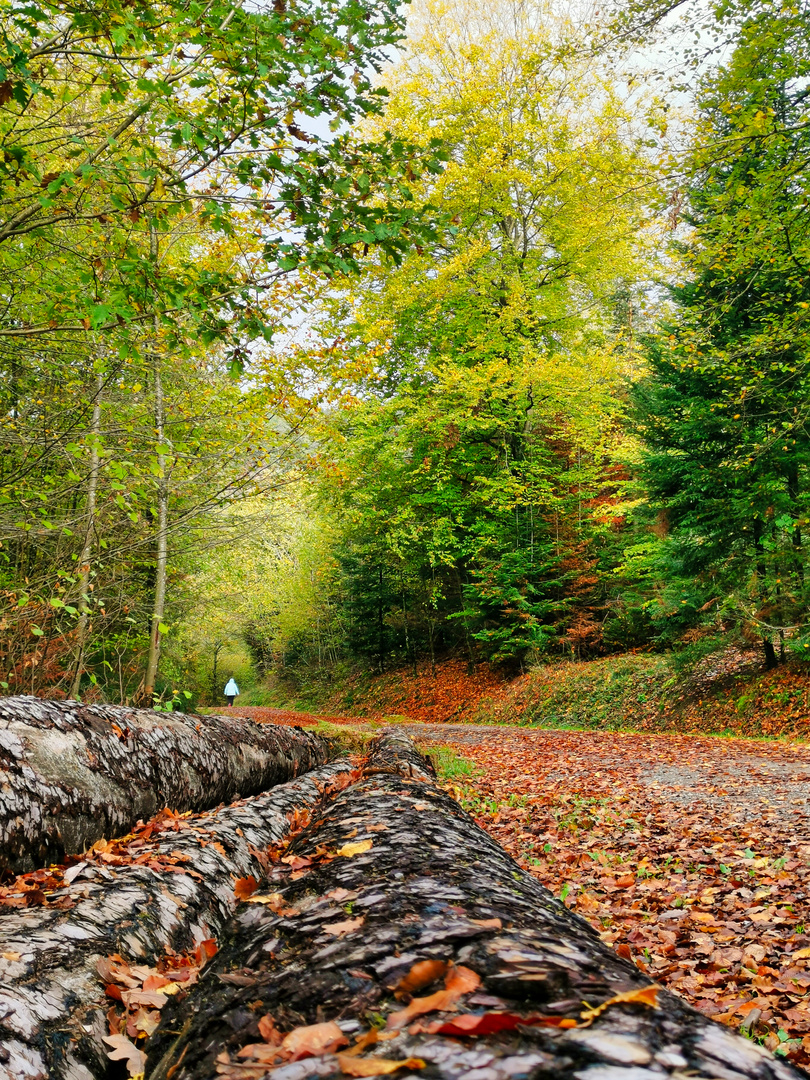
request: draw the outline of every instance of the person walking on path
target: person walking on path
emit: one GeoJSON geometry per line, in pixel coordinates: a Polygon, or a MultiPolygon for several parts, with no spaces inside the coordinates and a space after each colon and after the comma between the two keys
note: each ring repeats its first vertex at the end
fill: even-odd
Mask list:
{"type": "Polygon", "coordinates": [[[232,706],[235,698],[240,692],[238,686],[233,678],[230,678],[224,689],[224,695],[227,701],[228,707],[232,706]]]}

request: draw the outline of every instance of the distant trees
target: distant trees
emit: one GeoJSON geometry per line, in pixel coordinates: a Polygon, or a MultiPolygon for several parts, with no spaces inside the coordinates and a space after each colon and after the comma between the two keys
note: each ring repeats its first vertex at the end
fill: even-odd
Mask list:
{"type": "Polygon", "coordinates": [[[359,142],[349,128],[355,119],[379,112],[384,99],[369,78],[403,28],[394,1],[240,4],[220,2],[136,5],[120,0],[73,7],[44,2],[4,5],[0,85],[0,583],[3,631],[1,683],[13,689],[91,692],[91,682],[106,682],[115,696],[160,697],[159,657],[194,546],[216,542],[214,510],[276,484],[295,448],[295,420],[278,420],[289,399],[281,377],[269,373],[267,345],[292,306],[299,310],[304,286],[290,276],[297,267],[326,274],[355,272],[365,251],[379,246],[398,259],[415,238],[431,234],[427,213],[416,207],[406,185],[425,168],[439,168],[435,147],[417,148],[385,136],[359,142]]]}
{"type": "Polygon", "coordinates": [[[793,8],[753,8],[743,11],[728,59],[700,82],[700,116],[690,157],[686,215],[693,232],[685,254],[686,281],[672,290],[677,306],[669,326],[650,350],[650,374],[637,387],[638,429],[645,447],[643,472],[654,506],[663,511],[670,534],[666,544],[682,578],[697,583],[695,606],[709,608],[761,638],[769,666],[788,650],[810,651],[810,586],[806,535],[810,503],[810,137],[807,82],[810,66],[808,13],[793,8]]]}
{"type": "Polygon", "coordinates": [[[343,521],[342,585],[351,645],[378,666],[451,647],[508,664],[551,650],[585,655],[596,645],[601,614],[586,618],[577,608],[600,608],[605,595],[587,587],[596,536],[611,526],[593,502],[607,491],[620,404],[616,392],[631,358],[630,334],[618,314],[633,307],[633,281],[645,259],[645,186],[653,181],[641,143],[651,129],[637,130],[614,85],[570,23],[545,17],[526,5],[469,3],[452,6],[424,3],[416,13],[408,56],[386,77],[391,95],[384,123],[409,142],[441,137],[450,157],[445,171],[413,185],[418,200],[430,199],[446,216],[443,235],[413,250],[397,269],[382,259],[345,291],[324,300],[331,313],[321,330],[328,347],[303,356],[303,364],[329,366],[340,407],[324,415],[320,452],[323,497],[343,521]]]}

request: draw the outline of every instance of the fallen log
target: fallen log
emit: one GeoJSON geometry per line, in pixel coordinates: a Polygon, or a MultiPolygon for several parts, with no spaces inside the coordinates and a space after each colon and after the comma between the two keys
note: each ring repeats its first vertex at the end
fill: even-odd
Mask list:
{"type": "MultiPolygon", "coordinates": [[[[33,906],[0,910],[0,1080],[84,1080],[108,1075],[109,1064],[104,1036],[108,1036],[104,985],[98,981],[107,958],[117,953],[133,963],[150,964],[168,952],[180,952],[217,937],[237,904],[233,883],[241,879],[262,880],[268,867],[267,847],[285,839],[294,821],[320,800],[324,788],[352,768],[345,760],[324,766],[261,795],[196,816],[164,815],[140,832],[113,845],[99,845],[91,860],[76,862],[65,872],[41,871],[23,884],[39,885],[33,906]]],[[[29,890],[20,893],[21,905],[31,899],[29,890]]]]}
{"type": "Polygon", "coordinates": [[[242,718],[186,715],[20,696],[0,699],[0,873],[20,873],[61,860],[66,854],[79,853],[103,837],[122,835],[138,820],[150,818],[163,807],[197,811],[258,793],[327,761],[329,754],[327,742],[312,733],[296,728],[257,724],[242,718]]]}
{"type": "Polygon", "coordinates": [[[173,998],[148,1045],[147,1080],[279,1080],[396,1074],[402,1078],[504,1080],[570,1077],[579,1080],[658,1080],[662,1077],[779,1080],[804,1074],[658,987],[603,944],[594,930],[525,872],[431,781],[428,765],[403,738],[384,737],[366,760],[363,778],[337,795],[289,847],[295,858],[277,866],[271,876],[272,894],[239,908],[223,948],[187,996],[173,998]]]}

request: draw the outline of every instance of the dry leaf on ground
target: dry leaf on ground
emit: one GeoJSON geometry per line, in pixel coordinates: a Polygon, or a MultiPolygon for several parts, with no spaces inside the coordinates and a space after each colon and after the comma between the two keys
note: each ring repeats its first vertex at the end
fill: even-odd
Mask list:
{"type": "Polygon", "coordinates": [[[480,987],[480,977],[472,970],[463,966],[453,966],[447,972],[445,979],[445,989],[423,998],[414,998],[407,1007],[390,1015],[386,1024],[389,1030],[404,1027],[413,1019],[430,1012],[455,1010],[460,998],[480,987]]]}
{"type": "Polygon", "coordinates": [[[356,1077],[368,1077],[389,1074],[402,1069],[420,1069],[425,1067],[425,1061],[418,1058],[410,1058],[399,1061],[373,1057],[365,1058],[354,1057],[344,1054],[337,1054],[340,1070],[346,1075],[356,1077]]]}

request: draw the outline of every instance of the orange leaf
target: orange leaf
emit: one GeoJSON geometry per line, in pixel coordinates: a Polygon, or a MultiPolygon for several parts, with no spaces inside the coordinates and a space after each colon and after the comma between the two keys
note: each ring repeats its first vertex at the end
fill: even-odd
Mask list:
{"type": "Polygon", "coordinates": [[[412,994],[424,988],[445,975],[448,966],[446,961],[433,959],[420,961],[413,965],[408,973],[398,983],[395,988],[395,997],[400,998],[407,994],[412,994]]]}
{"type": "Polygon", "coordinates": [[[212,939],[203,939],[197,946],[194,952],[194,956],[196,961],[201,967],[216,954],[217,950],[216,940],[212,939]]]}
{"type": "Polygon", "coordinates": [[[297,1028],[285,1036],[280,1047],[281,1052],[293,1061],[312,1056],[333,1052],[339,1047],[348,1044],[348,1040],[335,1022],[326,1022],[297,1028]]]}
{"type": "Polygon", "coordinates": [[[264,1015],[258,1022],[258,1028],[261,1035],[265,1042],[274,1046],[279,1046],[283,1040],[283,1036],[277,1029],[273,1018],[268,1015],[264,1015]]]}
{"type": "Polygon", "coordinates": [[[455,1010],[458,999],[480,987],[480,977],[468,967],[450,967],[445,978],[445,989],[423,998],[415,998],[406,1008],[392,1014],[388,1018],[387,1025],[389,1029],[404,1027],[415,1017],[434,1011],[455,1010]]]}
{"type": "Polygon", "coordinates": [[[345,1074],[354,1077],[368,1077],[392,1073],[400,1069],[420,1069],[425,1067],[425,1061],[418,1058],[410,1058],[400,1061],[372,1057],[364,1058],[359,1058],[344,1054],[337,1054],[340,1070],[345,1074]]]}
{"type": "Polygon", "coordinates": [[[371,1028],[369,1031],[362,1035],[350,1049],[344,1052],[341,1056],[351,1057],[359,1054],[371,1045],[376,1044],[379,1040],[379,1035],[376,1028],[371,1028]]]}
{"type": "Polygon", "coordinates": [[[650,985],[639,989],[620,993],[609,1000],[594,1008],[584,1010],[580,1015],[583,1020],[590,1022],[611,1006],[618,1003],[639,1004],[657,1008],[657,997],[662,987],[655,985],[650,985]]]}
{"type": "Polygon", "coordinates": [[[325,933],[336,936],[341,936],[354,930],[359,928],[365,921],[365,917],[361,915],[354,918],[330,924],[324,925],[322,929],[325,933]]]}
{"type": "Polygon", "coordinates": [[[252,875],[247,877],[241,878],[236,881],[234,890],[237,900],[244,901],[257,890],[258,884],[256,880],[252,875]]]}

